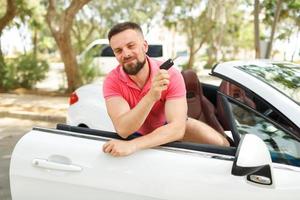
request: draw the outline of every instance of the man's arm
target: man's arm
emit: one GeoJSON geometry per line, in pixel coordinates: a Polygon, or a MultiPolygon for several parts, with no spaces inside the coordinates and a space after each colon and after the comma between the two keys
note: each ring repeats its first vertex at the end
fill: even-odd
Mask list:
{"type": "Polygon", "coordinates": [[[148,95],[141,99],[141,101],[131,110],[126,100],[125,100],[121,97],[113,97],[106,100],[106,105],[110,118],[111,118],[117,133],[121,136],[121,137],[126,138],[130,135],[136,131],[141,127],[152,108],[155,102],[150,99],[148,95]]]}
{"type": "Polygon", "coordinates": [[[146,119],[156,101],[160,99],[162,91],[167,89],[169,82],[169,76],[168,71],[164,70],[160,70],[155,76],[152,82],[151,88],[149,91],[139,102],[132,110],[124,98],[120,97],[112,97],[107,100],[106,101],[107,110],[117,132],[121,137],[126,138],[140,128],[146,119]]]}
{"type": "Polygon", "coordinates": [[[165,111],[167,122],[167,124],[158,128],[151,133],[142,137],[137,138],[131,141],[137,146],[137,150],[144,149],[145,149],[157,146],[174,141],[182,139],[184,135],[185,131],[185,127],[187,116],[187,108],[186,97],[178,99],[170,100],[166,100],[165,111]]]}
{"type": "Polygon", "coordinates": [[[186,100],[184,97],[179,99],[167,100],[165,107],[165,112],[167,120],[167,124],[158,128],[149,134],[129,141],[112,140],[103,145],[103,150],[105,153],[109,153],[114,156],[124,156],[129,155],[133,153],[138,150],[145,149],[157,146],[174,141],[182,139],[184,135],[187,113],[187,107],[186,100]]]}

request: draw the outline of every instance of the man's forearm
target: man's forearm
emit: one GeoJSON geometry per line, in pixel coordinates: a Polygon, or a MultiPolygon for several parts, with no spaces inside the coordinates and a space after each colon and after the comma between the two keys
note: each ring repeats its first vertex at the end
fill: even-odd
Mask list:
{"type": "Polygon", "coordinates": [[[165,125],[158,128],[151,133],[141,137],[139,137],[133,140],[129,141],[130,143],[131,141],[132,145],[135,145],[138,150],[150,148],[157,146],[174,141],[182,139],[184,135],[185,129],[185,120],[181,121],[183,122],[176,122],[165,125]]]}
{"type": "Polygon", "coordinates": [[[146,119],[150,112],[155,102],[149,95],[145,95],[141,100],[134,108],[127,112],[121,115],[118,119],[118,124],[116,124],[116,130],[119,135],[124,138],[126,138],[130,135],[138,130],[142,125],[146,119]]]}

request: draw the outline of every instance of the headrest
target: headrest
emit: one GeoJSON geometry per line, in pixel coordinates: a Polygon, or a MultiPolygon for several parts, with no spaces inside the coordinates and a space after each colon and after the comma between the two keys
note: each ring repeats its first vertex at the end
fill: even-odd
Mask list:
{"type": "Polygon", "coordinates": [[[196,73],[191,69],[186,69],[188,70],[184,70],[181,72],[185,82],[187,93],[187,95],[188,99],[190,94],[191,96],[191,93],[195,93],[195,95],[200,94],[198,95],[202,95],[201,84],[198,78],[196,73]]]}

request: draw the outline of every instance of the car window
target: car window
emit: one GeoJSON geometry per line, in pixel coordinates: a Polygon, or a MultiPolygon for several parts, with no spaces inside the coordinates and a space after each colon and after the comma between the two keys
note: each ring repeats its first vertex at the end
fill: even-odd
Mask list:
{"type": "Polygon", "coordinates": [[[273,162],[281,163],[300,167],[300,142],[292,135],[286,130],[282,127],[268,119],[261,116],[254,111],[243,106],[233,101],[229,101],[229,105],[230,105],[235,123],[236,129],[241,136],[249,133],[254,134],[261,138],[265,143],[270,151],[273,162]]]}
{"type": "Polygon", "coordinates": [[[149,57],[162,57],[163,55],[163,49],[162,45],[149,45],[148,51],[147,54],[149,57]]]}
{"type": "MultiPolygon", "coordinates": [[[[115,57],[115,56],[112,49],[111,48],[108,44],[95,44],[87,53],[87,55],[94,57],[115,57]]],[[[147,54],[150,57],[163,57],[163,46],[161,45],[149,45],[149,46],[147,54]]]]}
{"type": "Polygon", "coordinates": [[[227,81],[223,81],[220,87],[222,91],[222,92],[243,104],[253,109],[267,117],[271,119],[282,126],[291,131],[295,134],[299,136],[299,129],[289,120],[270,105],[264,100],[253,93],[236,85],[233,83],[227,81]]]}
{"type": "Polygon", "coordinates": [[[102,50],[100,56],[105,57],[115,57],[115,56],[112,49],[109,45],[106,45],[102,50]]]}

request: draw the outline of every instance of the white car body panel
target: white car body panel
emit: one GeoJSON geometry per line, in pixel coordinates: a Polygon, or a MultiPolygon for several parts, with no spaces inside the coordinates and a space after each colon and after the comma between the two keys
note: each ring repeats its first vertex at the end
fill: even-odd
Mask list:
{"type": "Polygon", "coordinates": [[[102,146],[106,140],[100,137],[92,136],[88,138],[70,136],[70,135],[83,136],[83,135],[71,132],[59,131],[66,134],[52,133],[45,131],[32,130],[19,141],[14,150],[11,160],[10,176],[11,192],[14,200],[23,199],[52,199],[131,199],[200,199],[204,198],[213,199],[284,199],[295,200],[300,198],[300,172],[295,170],[279,168],[273,168],[274,185],[270,187],[248,182],[245,177],[231,175],[232,157],[209,153],[164,147],[160,147],[141,151],[127,157],[115,158],[102,152],[102,146]],[[64,163],[67,169],[71,164],[82,169],[79,171],[56,170],[39,167],[34,163],[37,159],[50,161],[54,163],[64,163]]]}
{"type": "Polygon", "coordinates": [[[76,90],[77,95],[79,98],[78,102],[69,107],[67,115],[67,124],[75,126],[82,124],[86,125],[90,128],[108,131],[115,131],[111,120],[108,114],[106,109],[105,100],[103,96],[102,84],[89,84],[84,86],[83,86],[76,90]]]}
{"type": "Polygon", "coordinates": [[[220,64],[215,67],[213,71],[232,80],[240,84],[245,86],[252,91],[264,99],[276,108],[287,117],[292,121],[300,128],[300,112],[299,105],[280,92],[274,88],[254,77],[234,67],[235,66],[245,65],[250,64],[256,64],[261,65],[261,64],[271,62],[271,61],[262,60],[262,61],[257,60],[253,61],[235,61],[227,62],[220,64]]]}

